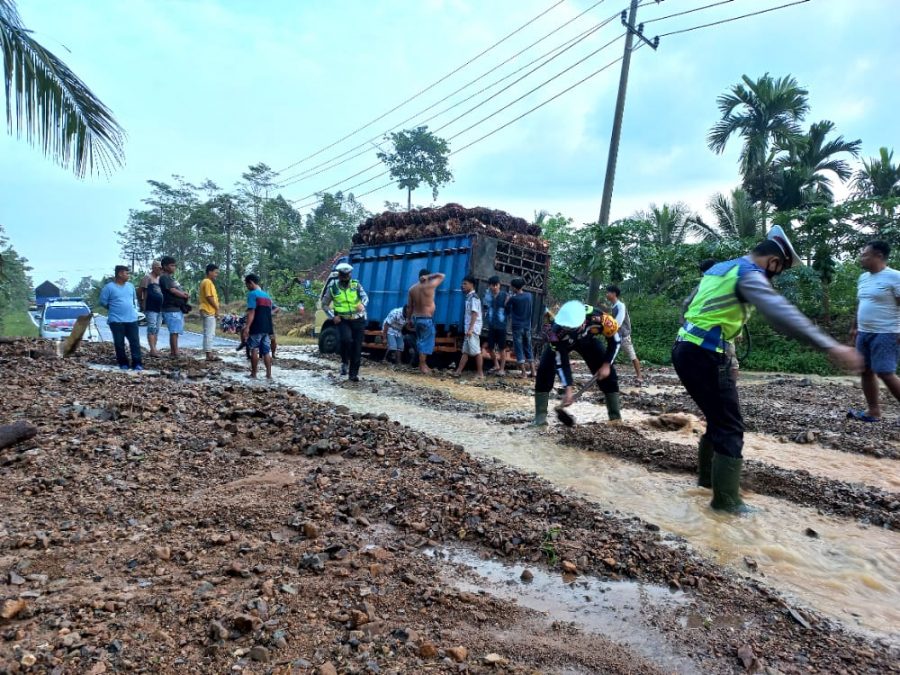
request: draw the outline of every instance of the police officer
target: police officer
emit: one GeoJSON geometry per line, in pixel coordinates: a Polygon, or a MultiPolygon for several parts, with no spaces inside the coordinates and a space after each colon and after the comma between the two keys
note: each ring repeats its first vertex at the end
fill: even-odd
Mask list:
{"type": "Polygon", "coordinates": [[[557,374],[566,389],[562,405],[567,406],[572,403],[573,383],[569,355],[573,350],[579,353],[593,374],[599,371],[598,386],[604,393],[609,420],[621,420],[621,406],[617,375],[613,363],[619,347],[617,337],[618,325],[614,318],[601,310],[577,301],[569,301],[560,308],[546,336],[547,340],[540,361],[535,382],[535,418],[532,426],[546,426],[550,394],[557,374]]]}
{"type": "Polygon", "coordinates": [[[803,264],[781,227],[775,226],[747,256],[715,264],[706,271],[685,312],[672,354],[673,365],[683,385],[706,417],[707,428],[699,443],[699,486],[713,488],[712,508],[735,513],[748,510],[739,496],[744,428],[735,377],[731,362],[734,353],[731,343],[740,334],[754,306],[776,330],[826,352],[836,365],[852,370],[860,370],[860,357],[853,348],[841,345],[820,330],[794,306],[772,288],[770,280],[792,266],[803,264]]]}
{"type": "Polygon", "coordinates": [[[368,303],[368,297],[362,285],[356,280],[351,278],[353,267],[347,263],[340,263],[335,268],[338,277],[330,281],[323,294],[322,305],[328,315],[337,327],[340,336],[341,350],[341,376],[348,375],[351,382],[359,382],[358,376],[361,360],[361,353],[366,321],[366,307],[368,303]]]}

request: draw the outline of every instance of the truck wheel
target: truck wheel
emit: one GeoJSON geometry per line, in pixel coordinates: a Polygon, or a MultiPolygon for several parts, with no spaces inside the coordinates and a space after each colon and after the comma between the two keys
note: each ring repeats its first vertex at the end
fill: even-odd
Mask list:
{"type": "Polygon", "coordinates": [[[332,354],[339,353],[340,349],[339,337],[337,329],[333,326],[328,326],[321,331],[318,343],[320,354],[332,354]]]}

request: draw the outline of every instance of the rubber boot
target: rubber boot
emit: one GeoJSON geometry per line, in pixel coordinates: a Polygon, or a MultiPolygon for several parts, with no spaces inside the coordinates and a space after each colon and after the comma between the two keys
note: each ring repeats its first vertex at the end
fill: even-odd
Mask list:
{"type": "Polygon", "coordinates": [[[608,414],[608,418],[610,422],[619,421],[622,419],[621,412],[621,400],[619,392],[605,393],[605,402],[608,414]]]}
{"type": "Polygon", "coordinates": [[[704,434],[699,438],[698,467],[698,486],[706,488],[712,488],[712,462],[714,453],[712,444],[704,434]]]}
{"type": "Polygon", "coordinates": [[[711,464],[711,478],[713,493],[713,498],[710,505],[713,509],[737,514],[744,513],[750,510],[742,501],[739,494],[741,472],[743,459],[735,458],[714,452],[711,464]]]}
{"type": "Polygon", "coordinates": [[[544,426],[548,425],[547,418],[550,394],[549,392],[535,392],[534,396],[535,400],[535,417],[531,425],[532,426],[544,426]]]}

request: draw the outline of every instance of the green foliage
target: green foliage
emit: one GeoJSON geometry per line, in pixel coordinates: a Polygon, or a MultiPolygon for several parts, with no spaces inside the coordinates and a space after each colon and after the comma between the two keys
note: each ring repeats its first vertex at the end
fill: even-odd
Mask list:
{"type": "Polygon", "coordinates": [[[548,565],[552,567],[558,562],[558,554],[556,550],[555,543],[559,536],[561,529],[557,527],[552,527],[544,535],[541,546],[541,552],[546,556],[548,565]]]}
{"type": "Polygon", "coordinates": [[[397,181],[398,187],[408,190],[408,209],[411,209],[411,193],[423,183],[432,187],[432,198],[436,200],[439,188],[452,180],[453,176],[449,169],[449,145],[447,141],[429,132],[427,126],[421,126],[416,128],[392,133],[384,137],[393,145],[393,152],[378,151],[377,158],[389,167],[391,177],[397,181]]]}
{"type": "Polygon", "coordinates": [[[285,288],[289,294],[293,292],[293,280],[305,281],[310,270],[350,247],[352,235],[359,223],[369,215],[352,194],[322,193],[315,208],[304,216],[279,194],[275,194],[277,174],[262,162],[249,167],[230,193],[210,181],[195,185],[176,175],[171,182],[149,180],[150,194],[143,201],[145,208],[130,210],[127,225],[118,233],[124,260],[135,260],[135,277],[139,278],[153,260],[169,254],[178,262],[177,276],[187,291],[195,294],[209,262],[220,265],[219,292],[225,302],[243,296],[243,276],[252,271],[259,275],[264,288],[285,288]]]}
{"type": "Polygon", "coordinates": [[[18,322],[21,317],[27,318],[25,312],[28,307],[28,300],[32,291],[32,283],[28,273],[30,269],[25,258],[21,257],[12,246],[5,234],[4,229],[0,225],[0,330],[4,330],[3,324],[11,321],[18,322]]]}
{"type": "Polygon", "coordinates": [[[9,129],[42,149],[44,153],[65,168],[71,167],[79,178],[98,168],[106,173],[123,164],[125,133],[112,116],[111,112],[63,62],[34,39],[32,33],[22,23],[13,0],[0,0],[0,52],[3,56],[6,113],[9,129]]]}

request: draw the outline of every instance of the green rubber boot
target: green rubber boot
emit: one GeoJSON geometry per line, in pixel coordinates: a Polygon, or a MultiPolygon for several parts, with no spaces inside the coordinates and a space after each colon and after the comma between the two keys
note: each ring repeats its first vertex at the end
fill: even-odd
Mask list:
{"type": "Polygon", "coordinates": [[[621,400],[619,392],[605,394],[605,402],[608,414],[609,421],[619,421],[622,419],[621,412],[621,400]]]}
{"type": "Polygon", "coordinates": [[[734,458],[718,453],[714,453],[711,464],[711,478],[713,493],[713,498],[710,505],[714,509],[737,514],[744,513],[750,510],[742,501],[739,494],[742,459],[734,458]]]}
{"type": "Polygon", "coordinates": [[[712,488],[712,462],[714,453],[712,444],[705,435],[702,435],[699,440],[698,467],[698,486],[706,488],[712,488]]]}
{"type": "Polygon", "coordinates": [[[550,394],[549,392],[535,392],[534,396],[535,400],[535,417],[531,425],[536,427],[545,426],[548,424],[547,419],[550,394]]]}

